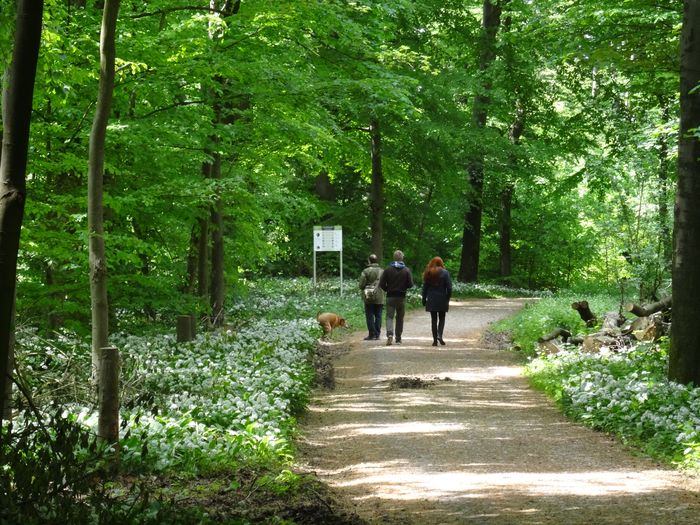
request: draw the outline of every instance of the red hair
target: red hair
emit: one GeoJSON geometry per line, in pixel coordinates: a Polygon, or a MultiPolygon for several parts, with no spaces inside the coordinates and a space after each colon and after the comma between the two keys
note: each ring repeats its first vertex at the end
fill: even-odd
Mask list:
{"type": "Polygon", "coordinates": [[[439,256],[433,257],[427,265],[422,275],[424,282],[430,284],[437,284],[439,281],[441,270],[445,268],[443,260],[439,256]]]}

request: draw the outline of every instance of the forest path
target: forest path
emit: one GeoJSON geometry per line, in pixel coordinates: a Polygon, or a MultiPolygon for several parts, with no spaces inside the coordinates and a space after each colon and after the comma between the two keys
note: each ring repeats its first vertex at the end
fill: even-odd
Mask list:
{"type": "Polygon", "coordinates": [[[687,524],[700,522],[700,483],[645,458],[637,457],[610,437],[567,420],[543,395],[529,387],[516,356],[511,352],[480,347],[480,336],[489,323],[516,313],[525,301],[486,299],[453,303],[448,314],[444,347],[431,347],[429,315],[421,310],[407,314],[403,346],[384,346],[385,341],[363,341],[364,331],[351,334],[350,350],[335,361],[336,389],[318,390],[301,425],[300,454],[305,467],[333,487],[353,511],[372,524],[655,524],[687,524]],[[392,388],[390,381],[403,375],[434,382],[428,387],[419,389],[392,388]]]}

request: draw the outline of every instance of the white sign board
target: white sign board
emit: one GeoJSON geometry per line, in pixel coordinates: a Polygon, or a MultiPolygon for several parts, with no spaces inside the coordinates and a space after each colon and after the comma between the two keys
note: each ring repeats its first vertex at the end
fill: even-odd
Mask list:
{"type": "Polygon", "coordinates": [[[313,226],[313,281],[315,289],[317,280],[316,278],[317,270],[316,253],[326,251],[335,251],[340,253],[340,295],[343,296],[343,289],[342,230],[342,226],[313,226]]]}
{"type": "Polygon", "coordinates": [[[342,226],[314,226],[313,237],[314,235],[314,251],[342,251],[342,226]]]}

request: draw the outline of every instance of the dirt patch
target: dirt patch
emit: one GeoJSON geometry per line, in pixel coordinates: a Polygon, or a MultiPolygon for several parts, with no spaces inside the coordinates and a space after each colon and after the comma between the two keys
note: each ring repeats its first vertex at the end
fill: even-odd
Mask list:
{"type": "Polygon", "coordinates": [[[512,350],[510,349],[520,350],[517,348],[513,348],[513,340],[512,333],[508,331],[498,332],[491,330],[485,330],[481,340],[484,346],[487,348],[498,350],[512,350]]]}
{"type": "Polygon", "coordinates": [[[353,334],[349,351],[335,361],[335,391],[319,390],[302,422],[302,436],[298,446],[305,471],[313,472],[339,494],[338,502],[371,524],[553,524],[651,524],[660,525],[695,524],[700,513],[699,482],[643,457],[635,456],[610,437],[566,420],[542,394],[531,389],[522,374],[520,354],[495,348],[482,336],[491,322],[514,313],[524,302],[515,300],[476,300],[453,304],[448,312],[444,347],[432,347],[429,316],[422,311],[408,314],[401,347],[363,341],[361,333],[353,334]],[[391,388],[393,378],[408,378],[407,384],[431,383],[428,388],[391,388]]]}
{"type": "Polygon", "coordinates": [[[431,380],[425,380],[418,377],[399,377],[389,380],[389,389],[415,389],[428,388],[433,386],[440,381],[451,381],[450,377],[442,378],[436,377],[431,380]]]}

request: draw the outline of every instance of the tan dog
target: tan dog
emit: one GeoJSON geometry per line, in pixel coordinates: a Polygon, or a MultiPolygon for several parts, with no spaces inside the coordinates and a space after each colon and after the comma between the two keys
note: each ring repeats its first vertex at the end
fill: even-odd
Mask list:
{"type": "Polygon", "coordinates": [[[348,328],[348,326],[345,319],[337,314],[329,312],[322,312],[318,311],[316,318],[319,324],[324,332],[324,337],[330,337],[334,328],[341,327],[348,328]]]}

